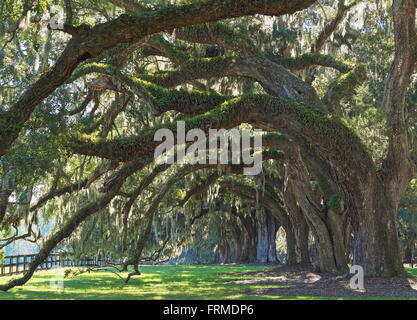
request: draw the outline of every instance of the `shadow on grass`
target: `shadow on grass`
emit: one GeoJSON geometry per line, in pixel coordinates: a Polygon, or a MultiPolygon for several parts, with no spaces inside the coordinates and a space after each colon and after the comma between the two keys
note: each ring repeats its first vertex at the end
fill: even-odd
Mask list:
{"type": "MultiPolygon", "coordinates": [[[[111,272],[94,272],[64,279],[64,290],[51,288],[50,283],[56,273],[49,271],[36,273],[32,279],[24,286],[15,288],[7,292],[0,292],[0,299],[121,299],[125,300],[132,299],[230,299],[249,298],[243,294],[237,292],[245,288],[241,285],[228,284],[224,282],[229,276],[217,275],[222,272],[244,272],[265,270],[264,266],[249,267],[241,266],[145,266],[141,268],[142,276],[132,278],[129,283],[125,284],[111,272]]],[[[1,283],[11,279],[2,278],[1,283]]],[[[247,288],[255,290],[256,286],[251,286],[247,288]]]]}
{"type": "MultiPolygon", "coordinates": [[[[153,299],[244,299],[288,299],[293,300],[304,299],[339,299],[335,297],[328,297],[318,296],[314,297],[300,296],[288,296],[283,292],[290,287],[270,284],[254,283],[236,283],[230,280],[252,279],[257,275],[240,275],[235,273],[257,272],[271,269],[274,266],[254,266],[234,265],[232,266],[145,266],[141,268],[142,273],[141,277],[135,277],[127,284],[110,272],[101,271],[82,274],[78,276],[64,279],[64,289],[58,289],[51,287],[50,282],[56,275],[56,271],[45,271],[36,273],[32,279],[24,286],[15,288],[7,292],[0,292],[0,300],[33,299],[80,299],[85,300],[89,299],[100,300],[112,299],[116,300],[153,299]],[[247,293],[257,291],[257,290],[275,292],[282,290],[283,295],[275,294],[268,294],[260,295],[247,293]]],[[[5,282],[11,278],[0,278],[0,284],[5,282]]],[[[410,270],[413,275],[417,277],[417,270],[410,270]]]]}

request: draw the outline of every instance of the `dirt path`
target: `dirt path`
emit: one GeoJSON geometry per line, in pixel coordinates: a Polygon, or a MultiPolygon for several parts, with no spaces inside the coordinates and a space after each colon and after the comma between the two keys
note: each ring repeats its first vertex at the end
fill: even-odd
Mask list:
{"type": "Polygon", "coordinates": [[[365,278],[364,291],[352,290],[349,285],[349,278],[341,279],[335,279],[335,275],[314,272],[312,267],[308,265],[282,266],[261,272],[233,273],[235,275],[253,275],[253,279],[237,280],[231,281],[236,284],[243,283],[250,284],[270,285],[271,288],[258,289],[250,291],[245,291],[246,294],[288,296],[314,296],[337,297],[392,297],[417,298],[417,278],[365,278]],[[284,286],[279,288],[276,286],[284,286]]]}

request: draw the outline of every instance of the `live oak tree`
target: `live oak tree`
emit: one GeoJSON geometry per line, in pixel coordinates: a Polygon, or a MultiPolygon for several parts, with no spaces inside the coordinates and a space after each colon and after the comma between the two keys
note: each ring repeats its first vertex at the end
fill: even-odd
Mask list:
{"type": "Polygon", "coordinates": [[[192,210],[196,217],[213,217],[214,212],[221,213],[222,228],[217,227],[214,241],[226,261],[230,260],[231,244],[243,239],[244,247],[234,248],[242,260],[254,257],[254,222],[270,228],[265,234],[275,235],[279,225],[286,231],[287,263],[309,262],[309,233],[313,236],[318,253],[317,270],[346,274],[348,261],[363,266],[367,275],[395,276],[404,274],[397,232],[396,217],[402,197],[414,173],[413,119],[407,98],[416,61],[415,4],[412,0],[393,0],[392,5],[354,1],[267,0],[257,1],[227,0],[165,1],[104,1],[95,1],[93,10],[81,1],[65,1],[65,24],[55,30],[44,17],[51,10],[49,1],[2,2],[4,21],[2,25],[2,97],[0,146],[2,183],[0,193],[0,222],[4,245],[20,238],[38,241],[42,247],[25,275],[0,287],[3,291],[26,283],[48,255],[59,247],[81,254],[104,252],[125,260],[123,267],[134,266],[134,271],[129,276],[140,274],[138,266],[148,255],[155,259],[174,253],[179,244],[195,243],[186,229],[193,227],[192,219],[169,232],[162,229],[183,213],[182,207],[197,195],[205,195],[211,185],[218,189],[218,197],[204,203],[214,205],[211,210],[192,210]],[[268,131],[264,138],[264,172],[262,185],[242,176],[242,166],[186,165],[182,167],[154,164],[153,152],[158,143],[154,140],[155,130],[164,127],[176,132],[177,120],[184,120],[187,129],[235,128],[243,124],[268,131]],[[372,61],[372,54],[365,44],[372,30],[360,35],[353,25],[366,16],[363,5],[368,5],[370,18],[381,17],[379,37],[393,37],[395,47],[382,49],[391,66],[388,70],[372,61]],[[373,113],[381,116],[371,126],[381,128],[376,142],[358,121],[364,116],[367,95],[382,97],[373,113]],[[43,237],[36,228],[38,216],[56,221],[50,236],[43,237]],[[178,197],[183,181],[191,181],[201,173],[201,183],[185,187],[185,197],[178,197]],[[237,198],[249,209],[245,212],[228,205],[229,197],[237,198]],[[250,222],[261,210],[272,217],[250,222]],[[18,225],[26,219],[27,233],[19,234],[18,225]],[[12,68],[14,54],[23,62],[12,68]],[[33,197],[41,188],[42,195],[33,197]]]}

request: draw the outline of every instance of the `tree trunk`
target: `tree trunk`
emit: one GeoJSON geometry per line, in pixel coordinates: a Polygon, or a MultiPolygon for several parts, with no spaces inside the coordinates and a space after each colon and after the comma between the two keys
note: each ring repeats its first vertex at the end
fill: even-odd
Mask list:
{"type": "Polygon", "coordinates": [[[242,250],[241,257],[239,261],[240,262],[244,263],[249,261],[249,246],[250,242],[249,237],[246,233],[244,233],[242,239],[242,250]]]}
{"type": "Polygon", "coordinates": [[[376,186],[377,191],[373,193],[359,214],[359,220],[356,226],[357,228],[354,239],[354,264],[359,265],[363,267],[367,275],[378,276],[382,275],[387,276],[396,276],[405,274],[402,262],[400,251],[399,241],[397,233],[396,218],[398,207],[391,204],[390,197],[383,193],[381,184],[376,186]]]}
{"type": "Polygon", "coordinates": [[[243,233],[239,226],[235,223],[233,228],[234,242],[234,252],[235,254],[234,261],[238,263],[243,262],[243,260],[244,238],[243,233]]]}
{"type": "Polygon", "coordinates": [[[298,257],[297,261],[302,264],[306,264],[310,263],[310,260],[308,248],[308,225],[306,222],[304,217],[302,217],[302,219],[295,229],[297,252],[298,257]]]}
{"type": "MultiPolygon", "coordinates": [[[[406,112],[405,103],[408,87],[411,82],[411,77],[414,71],[417,58],[417,53],[415,49],[417,42],[417,37],[415,29],[416,5],[414,0],[402,0],[400,1],[393,1],[392,8],[394,27],[395,53],[390,72],[385,83],[383,105],[385,110],[388,128],[387,132],[388,140],[387,155],[382,164],[382,170],[372,173],[368,183],[361,188],[363,201],[358,211],[359,220],[355,237],[355,254],[354,261],[365,269],[365,273],[371,275],[399,276],[405,273],[401,259],[396,224],[396,217],[399,203],[413,175],[413,168],[410,155],[411,146],[409,140],[409,126],[406,112]]],[[[353,192],[359,185],[351,185],[349,189],[353,192]]]]}
{"type": "Polygon", "coordinates": [[[244,216],[243,214],[238,212],[238,216],[246,232],[245,234],[244,247],[244,257],[246,258],[242,261],[249,262],[256,262],[257,258],[257,241],[256,226],[256,222],[253,218],[248,216],[244,216]]]}
{"type": "Polygon", "coordinates": [[[257,211],[257,225],[258,229],[257,246],[257,262],[262,263],[273,263],[277,262],[276,249],[276,243],[277,221],[275,217],[271,213],[267,208],[262,208],[257,211]]]}
{"type": "Polygon", "coordinates": [[[290,188],[285,188],[284,192],[285,204],[289,213],[289,217],[294,227],[295,239],[296,245],[297,263],[309,263],[310,261],[308,249],[308,226],[305,218],[301,208],[297,204],[293,192],[288,189],[290,188]]]}
{"type": "Polygon", "coordinates": [[[223,264],[227,264],[231,261],[229,261],[230,257],[230,246],[228,241],[226,240],[224,240],[222,246],[223,260],[223,264]]]}
{"type": "Polygon", "coordinates": [[[276,235],[278,228],[279,228],[278,223],[274,216],[268,211],[267,212],[267,216],[268,236],[268,262],[273,263],[277,262],[278,260],[277,256],[276,243],[276,235]]]}
{"type": "Polygon", "coordinates": [[[297,262],[296,242],[295,234],[292,225],[288,228],[284,229],[286,234],[287,250],[287,259],[286,263],[289,265],[296,264],[297,262]]]}
{"type": "Polygon", "coordinates": [[[318,271],[334,273],[338,274],[347,272],[347,262],[346,251],[344,247],[344,236],[341,229],[343,221],[340,216],[321,204],[322,199],[321,195],[317,196],[313,191],[310,185],[311,178],[301,157],[301,152],[293,152],[291,156],[290,163],[288,167],[288,180],[287,184],[288,192],[293,194],[296,201],[309,224],[312,232],[316,241],[318,254],[318,271]]]}
{"type": "Polygon", "coordinates": [[[256,210],[257,222],[257,262],[261,263],[265,263],[268,262],[268,253],[269,245],[268,241],[269,239],[268,235],[267,214],[265,209],[264,208],[260,208],[256,210]]]}

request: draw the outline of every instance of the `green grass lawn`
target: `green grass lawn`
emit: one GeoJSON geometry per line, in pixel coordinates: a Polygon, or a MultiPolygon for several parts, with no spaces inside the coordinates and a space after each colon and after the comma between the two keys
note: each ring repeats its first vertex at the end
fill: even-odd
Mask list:
{"type": "MultiPolygon", "coordinates": [[[[110,272],[101,272],[85,273],[78,276],[64,279],[64,289],[51,287],[51,279],[62,276],[63,272],[55,270],[39,272],[24,286],[15,288],[7,292],[0,292],[0,300],[33,299],[329,299],[325,297],[296,297],[274,296],[260,296],[243,294],[242,291],[261,288],[271,288],[271,285],[241,284],[231,283],[227,280],[251,278],[247,276],[225,275],[219,275],[219,273],[261,271],[269,268],[264,266],[145,266],[141,268],[142,276],[132,278],[128,284],[124,284],[117,276],[110,272]]],[[[0,283],[4,283],[11,278],[0,278],[0,283]]],[[[417,277],[417,270],[412,271],[417,277]]]]}

